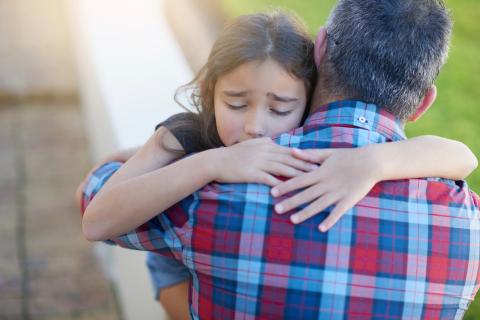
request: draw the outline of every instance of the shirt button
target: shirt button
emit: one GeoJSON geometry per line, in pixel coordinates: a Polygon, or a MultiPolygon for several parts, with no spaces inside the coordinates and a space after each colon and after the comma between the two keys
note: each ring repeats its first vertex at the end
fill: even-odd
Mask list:
{"type": "Polygon", "coordinates": [[[367,121],[368,120],[364,117],[362,116],[358,118],[358,121],[361,123],[366,123],[367,121]]]}

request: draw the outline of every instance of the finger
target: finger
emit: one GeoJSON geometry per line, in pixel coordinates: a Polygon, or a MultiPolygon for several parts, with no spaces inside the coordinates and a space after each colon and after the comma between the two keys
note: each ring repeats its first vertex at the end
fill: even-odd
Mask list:
{"type": "Polygon", "coordinates": [[[354,205],[347,201],[341,201],[337,203],[335,207],[327,218],[319,225],[319,229],[321,232],[325,232],[329,230],[332,226],[336,224],[341,217],[349,210],[353,207],[353,206],[354,205]]]}
{"type": "Polygon", "coordinates": [[[312,201],[321,197],[325,192],[325,187],[322,185],[315,185],[281,202],[275,206],[275,209],[278,214],[281,214],[287,212],[304,204],[312,201]]]}
{"type": "Polygon", "coordinates": [[[266,137],[261,137],[263,138],[259,138],[249,139],[242,142],[238,143],[238,145],[243,146],[256,146],[257,148],[262,147],[267,148],[267,149],[272,147],[275,145],[271,139],[272,138],[266,137]]]}
{"type": "Polygon", "coordinates": [[[314,170],[318,168],[318,166],[312,163],[305,161],[297,159],[290,154],[284,154],[280,155],[276,155],[276,161],[280,162],[287,165],[304,172],[309,172],[314,170]]]}
{"type": "Polygon", "coordinates": [[[276,178],[270,174],[266,173],[267,172],[263,172],[258,175],[258,180],[254,181],[254,182],[268,185],[272,187],[274,187],[282,182],[282,181],[276,178]]]}
{"type": "Polygon", "coordinates": [[[259,138],[250,139],[248,140],[243,142],[243,143],[250,144],[268,143],[267,144],[273,143],[273,140],[269,137],[261,137],[259,138]]]}
{"type": "Polygon", "coordinates": [[[293,149],[292,154],[293,155],[299,159],[303,159],[302,160],[316,163],[320,163],[324,162],[327,158],[331,156],[335,150],[336,149],[307,149],[303,150],[299,149],[293,149]]]}
{"type": "Polygon", "coordinates": [[[83,197],[83,192],[86,182],[86,180],[83,180],[78,187],[75,193],[75,199],[77,204],[81,204],[80,203],[83,197]]]}
{"type": "Polygon", "coordinates": [[[269,163],[268,168],[265,168],[264,171],[277,176],[281,176],[289,178],[291,178],[303,175],[305,172],[294,168],[279,162],[272,162],[274,163],[269,163]]]}
{"type": "Polygon", "coordinates": [[[281,146],[272,142],[269,146],[271,151],[275,153],[285,154],[290,155],[292,155],[292,151],[295,149],[289,147],[281,146]]]}
{"type": "Polygon", "coordinates": [[[299,212],[291,216],[290,219],[293,223],[297,224],[302,222],[308,219],[321,212],[333,204],[337,201],[339,196],[335,194],[329,193],[331,194],[326,194],[321,197],[299,212]]]}
{"type": "Polygon", "coordinates": [[[335,152],[335,149],[307,149],[303,150],[299,149],[293,149],[292,154],[299,159],[306,161],[317,163],[319,164],[322,163],[335,152]]]}
{"type": "Polygon", "coordinates": [[[312,185],[321,181],[321,177],[316,170],[299,176],[281,183],[271,190],[271,194],[275,197],[278,197],[294,190],[302,189],[312,185]]]}

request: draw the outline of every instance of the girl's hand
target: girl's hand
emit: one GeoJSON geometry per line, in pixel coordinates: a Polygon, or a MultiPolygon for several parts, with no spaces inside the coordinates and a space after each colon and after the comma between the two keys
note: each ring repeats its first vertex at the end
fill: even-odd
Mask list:
{"type": "Polygon", "coordinates": [[[207,150],[211,155],[207,159],[211,173],[212,180],[224,183],[259,183],[266,184],[273,187],[283,182],[274,176],[281,176],[289,178],[300,176],[306,172],[314,170],[317,166],[306,160],[300,158],[292,153],[292,149],[277,145],[269,138],[260,138],[248,140],[228,147],[207,150]]]}
{"type": "Polygon", "coordinates": [[[84,187],[87,182],[90,175],[104,164],[108,162],[112,162],[116,161],[124,163],[129,159],[137,152],[139,148],[130,149],[119,151],[109,155],[97,163],[85,176],[77,188],[75,194],[76,203],[78,204],[81,203],[82,196],[84,187]]]}
{"type": "Polygon", "coordinates": [[[287,212],[305,203],[310,203],[307,207],[291,216],[291,221],[296,224],[300,223],[324,210],[330,206],[335,205],[329,216],[319,225],[320,231],[324,232],[331,228],[339,219],[347,211],[365,196],[380,179],[381,174],[377,159],[364,148],[356,149],[316,149],[302,150],[294,149],[293,154],[299,159],[320,164],[320,168],[282,183],[273,188],[271,193],[275,198],[292,191],[300,189],[304,190],[276,205],[275,210],[280,214],[287,212]]]}

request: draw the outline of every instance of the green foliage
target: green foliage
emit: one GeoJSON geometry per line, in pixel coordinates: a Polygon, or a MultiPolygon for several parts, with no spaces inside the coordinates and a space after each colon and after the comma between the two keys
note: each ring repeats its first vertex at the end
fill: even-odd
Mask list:
{"type": "MultiPolygon", "coordinates": [[[[455,23],[449,59],[436,82],[438,90],[438,98],[430,111],[416,123],[407,125],[407,132],[410,137],[419,135],[432,134],[462,141],[471,148],[476,156],[480,158],[480,118],[478,106],[480,98],[480,25],[477,20],[480,12],[480,2],[476,0],[446,0],[447,6],[451,9],[453,18],[455,23]]],[[[318,29],[323,24],[336,1],[332,0],[279,0],[275,1],[261,0],[219,0],[228,16],[232,17],[240,14],[264,11],[274,8],[280,8],[297,12],[306,22],[313,36],[318,29]]],[[[477,298],[471,306],[464,319],[480,319],[480,299],[477,294],[477,298]]],[[[480,193],[480,169],[477,169],[467,180],[471,188],[480,193]]]]}

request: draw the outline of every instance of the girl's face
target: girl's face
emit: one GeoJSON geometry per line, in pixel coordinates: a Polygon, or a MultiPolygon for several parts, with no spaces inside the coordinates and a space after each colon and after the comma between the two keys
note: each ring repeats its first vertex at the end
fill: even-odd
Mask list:
{"type": "Polygon", "coordinates": [[[271,59],[263,61],[254,61],[245,63],[239,66],[232,71],[220,77],[217,81],[214,94],[214,105],[217,129],[221,140],[226,147],[248,139],[264,137],[273,137],[299,126],[305,109],[307,100],[304,82],[288,74],[278,63],[271,59]]]}

